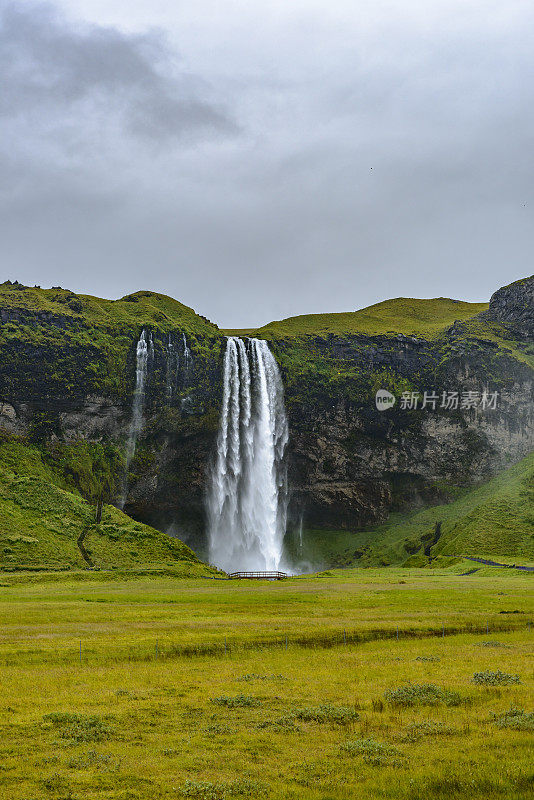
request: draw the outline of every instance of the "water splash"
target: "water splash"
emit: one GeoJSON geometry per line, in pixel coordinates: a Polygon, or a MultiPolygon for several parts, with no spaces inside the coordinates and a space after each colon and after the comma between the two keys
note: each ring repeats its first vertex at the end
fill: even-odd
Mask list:
{"type": "Polygon", "coordinates": [[[223,397],[216,459],[212,473],[207,505],[210,561],[227,570],[263,570],[278,569],[281,564],[287,512],[287,480],[284,456],[288,440],[288,427],[283,398],[283,386],[276,361],[265,341],[254,339],[243,340],[236,337],[228,337],[224,363],[223,397]]]}
{"type": "Polygon", "coordinates": [[[124,481],[122,494],[119,503],[120,509],[124,508],[127,496],[129,467],[134,456],[138,438],[143,426],[146,381],[150,347],[153,354],[152,333],[147,340],[144,328],[137,343],[136,354],[136,383],[132,403],[132,414],[126,448],[126,460],[124,481]]]}

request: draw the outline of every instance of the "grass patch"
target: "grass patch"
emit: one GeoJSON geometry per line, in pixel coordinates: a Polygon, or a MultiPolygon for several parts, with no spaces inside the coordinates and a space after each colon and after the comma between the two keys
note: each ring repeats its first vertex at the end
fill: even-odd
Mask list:
{"type": "Polygon", "coordinates": [[[252,696],[241,694],[233,696],[219,696],[221,697],[210,698],[210,702],[216,705],[223,706],[230,709],[252,707],[261,705],[261,701],[259,699],[252,696]]]}
{"type": "Polygon", "coordinates": [[[425,720],[426,721],[412,723],[407,727],[401,740],[408,742],[414,742],[426,737],[443,736],[447,736],[454,735],[459,733],[458,729],[450,726],[441,721],[425,720]]]}
{"type": "Polygon", "coordinates": [[[352,723],[358,719],[359,715],[355,710],[345,706],[337,706],[329,704],[318,705],[320,706],[307,707],[298,709],[294,713],[295,718],[301,721],[307,722],[328,723],[333,723],[339,725],[347,725],[352,723]]]}
{"type": "Polygon", "coordinates": [[[112,737],[112,730],[107,722],[96,716],[67,712],[54,712],[43,716],[43,722],[48,723],[58,731],[60,738],[78,743],[91,742],[102,742],[112,737]]]}
{"type": "Polygon", "coordinates": [[[410,683],[395,689],[387,690],[384,694],[385,699],[390,705],[401,707],[424,706],[436,706],[440,705],[449,706],[459,706],[462,701],[460,695],[456,692],[439,687],[433,684],[412,684],[410,683]]]}
{"type": "Polygon", "coordinates": [[[522,709],[511,707],[508,711],[492,715],[492,720],[498,728],[534,732],[534,712],[526,712],[522,709]]]}
{"type": "Polygon", "coordinates": [[[521,683],[519,675],[514,675],[502,672],[501,670],[494,671],[486,670],[482,672],[478,672],[473,675],[472,682],[477,685],[496,686],[506,686],[521,683]]]}
{"type": "Polygon", "coordinates": [[[341,752],[353,756],[361,756],[365,763],[375,766],[400,766],[402,763],[402,754],[395,748],[377,741],[371,738],[348,741],[340,746],[341,752]]]}
{"type": "Polygon", "coordinates": [[[233,797],[257,797],[262,796],[266,793],[258,783],[242,779],[227,783],[189,780],[178,790],[182,797],[197,798],[200,800],[222,800],[233,797]]]}

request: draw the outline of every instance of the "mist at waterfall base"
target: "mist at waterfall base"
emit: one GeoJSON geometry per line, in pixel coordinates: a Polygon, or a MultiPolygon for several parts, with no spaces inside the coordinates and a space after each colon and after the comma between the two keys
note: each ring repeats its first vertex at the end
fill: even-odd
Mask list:
{"type": "Polygon", "coordinates": [[[266,342],[262,340],[228,337],[225,351],[222,406],[215,461],[211,472],[207,503],[209,552],[210,562],[227,571],[250,570],[275,570],[284,568],[284,538],[286,529],[288,496],[285,454],[288,441],[288,425],[285,411],[283,386],[277,363],[266,342]]]}

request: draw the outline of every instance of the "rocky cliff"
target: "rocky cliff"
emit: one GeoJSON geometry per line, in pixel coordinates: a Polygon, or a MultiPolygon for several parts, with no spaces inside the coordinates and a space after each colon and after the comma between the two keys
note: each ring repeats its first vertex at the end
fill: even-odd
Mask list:
{"type": "MultiPolygon", "coordinates": [[[[440,299],[433,301],[391,301],[354,314],[317,316],[275,323],[253,334],[268,339],[283,374],[290,427],[289,473],[291,494],[290,517],[313,527],[356,529],[385,519],[390,511],[446,501],[454,487],[482,481],[534,450],[534,393],[533,277],[496,291],[488,306],[440,299]],[[374,403],[379,388],[395,396],[395,404],[382,411],[374,403]]],[[[39,446],[45,454],[87,498],[119,492],[135,382],[136,345],[143,328],[152,336],[153,348],[148,368],[144,425],[129,473],[126,511],[139,520],[175,534],[199,548],[204,532],[203,496],[218,423],[224,335],[216,326],[171,298],[142,291],[113,302],[80,295],[58,288],[46,290],[7,283],[0,286],[0,426],[7,435],[26,438],[39,446]]]]}

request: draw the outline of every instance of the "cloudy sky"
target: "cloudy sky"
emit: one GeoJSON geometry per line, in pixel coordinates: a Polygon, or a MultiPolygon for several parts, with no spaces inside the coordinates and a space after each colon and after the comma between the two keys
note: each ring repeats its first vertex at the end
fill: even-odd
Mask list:
{"type": "Polygon", "coordinates": [[[352,310],[392,296],[487,298],[496,287],[534,272],[534,4],[529,0],[174,0],[57,0],[53,3],[0,0],[0,239],[3,277],[34,285],[58,285],[112,299],[141,288],[170,294],[225,327],[253,326],[295,314],[352,310]]]}

